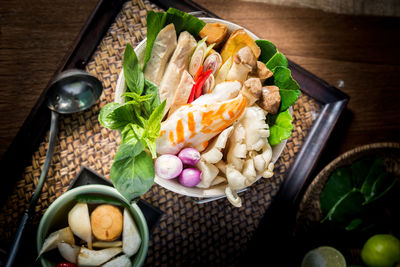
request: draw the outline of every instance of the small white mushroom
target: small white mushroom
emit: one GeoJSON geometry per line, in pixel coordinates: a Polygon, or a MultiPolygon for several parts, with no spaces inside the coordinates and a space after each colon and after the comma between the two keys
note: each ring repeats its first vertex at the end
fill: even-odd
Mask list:
{"type": "Polygon", "coordinates": [[[40,257],[43,253],[51,250],[56,248],[58,244],[58,243],[63,242],[73,245],[75,242],[73,234],[69,226],[64,228],[59,230],[52,233],[46,238],[44,242],[41,250],[38,257],[40,257]]]}
{"type": "Polygon", "coordinates": [[[234,57],[232,66],[227,75],[226,80],[237,80],[243,83],[246,79],[248,75],[252,70],[252,69],[256,67],[257,61],[257,60],[253,52],[250,47],[246,46],[245,46],[238,51],[234,57]]]}
{"type": "Polygon", "coordinates": [[[245,138],[244,140],[247,147],[247,150],[251,151],[252,150],[258,151],[262,149],[264,145],[269,142],[265,136],[269,134],[268,126],[265,121],[265,113],[260,107],[256,106],[246,108],[244,113],[239,122],[242,124],[245,130],[245,138]]]}
{"type": "Polygon", "coordinates": [[[239,123],[238,122],[235,127],[231,136],[229,139],[229,145],[227,155],[227,163],[229,164],[233,164],[236,169],[240,171],[243,167],[244,161],[243,159],[246,158],[246,147],[243,143],[245,138],[245,130],[243,126],[239,123]]]}
{"type": "Polygon", "coordinates": [[[240,207],[242,206],[242,202],[240,197],[237,195],[236,191],[233,191],[228,185],[225,190],[225,193],[229,202],[234,206],[236,207],[240,207]]]}
{"type": "Polygon", "coordinates": [[[253,159],[250,158],[245,161],[243,168],[243,174],[247,179],[247,186],[251,185],[256,179],[256,172],[254,164],[253,159]]]}
{"type": "Polygon", "coordinates": [[[226,174],[229,185],[229,187],[233,190],[239,190],[245,187],[246,187],[246,181],[247,179],[240,171],[236,170],[232,164],[228,164],[226,168],[226,174]]]}
{"type": "Polygon", "coordinates": [[[254,157],[253,158],[255,168],[257,171],[258,172],[263,172],[265,167],[265,161],[262,155],[263,154],[260,154],[254,157]]]}
{"type": "Polygon", "coordinates": [[[132,264],[129,258],[125,255],[121,255],[121,256],[115,258],[101,266],[104,267],[131,267],[132,265],[132,264]]]}
{"type": "Polygon", "coordinates": [[[219,171],[217,167],[204,161],[205,160],[200,160],[197,164],[196,166],[198,169],[202,171],[201,177],[201,181],[199,184],[195,185],[200,188],[209,188],[211,184],[218,174],[219,171]]]}
{"type": "Polygon", "coordinates": [[[87,203],[78,203],[69,211],[68,216],[68,223],[73,233],[80,238],[88,243],[88,246],[91,250],[92,246],[92,237],[91,224],[90,220],[88,207],[87,203]]]}
{"type": "Polygon", "coordinates": [[[223,155],[221,151],[221,150],[225,148],[227,141],[229,137],[233,131],[234,127],[230,126],[223,131],[216,137],[213,140],[208,146],[206,150],[201,154],[201,157],[207,162],[211,164],[214,164],[222,160],[223,155]]]}
{"type": "Polygon", "coordinates": [[[67,243],[61,242],[59,243],[58,244],[58,249],[62,257],[66,260],[72,263],[76,263],[77,261],[78,254],[80,250],[80,247],[75,245],[71,245],[67,243]]]}
{"type": "Polygon", "coordinates": [[[221,176],[218,176],[212,181],[211,186],[214,186],[228,181],[227,180],[226,178],[221,176]]]}
{"type": "Polygon", "coordinates": [[[222,160],[218,162],[214,165],[223,173],[226,174],[226,163],[222,160]]]}
{"type": "Polygon", "coordinates": [[[272,177],[274,173],[273,174],[274,164],[271,162],[270,162],[262,174],[262,177],[266,178],[270,178],[272,177]]]}
{"type": "Polygon", "coordinates": [[[133,255],[139,250],[141,243],[141,239],[140,234],[134,221],[130,213],[127,209],[124,209],[123,220],[123,231],[122,236],[123,248],[123,252],[129,257],[133,255]]]}
{"type": "Polygon", "coordinates": [[[77,262],[78,266],[98,266],[108,261],[114,257],[115,256],[122,252],[122,248],[108,248],[101,250],[94,250],[88,249],[84,247],[81,247],[78,256],[77,262]]]}
{"type": "Polygon", "coordinates": [[[264,147],[263,146],[263,151],[262,156],[264,160],[266,163],[266,165],[268,165],[272,158],[272,149],[269,143],[267,141],[264,147]]]}

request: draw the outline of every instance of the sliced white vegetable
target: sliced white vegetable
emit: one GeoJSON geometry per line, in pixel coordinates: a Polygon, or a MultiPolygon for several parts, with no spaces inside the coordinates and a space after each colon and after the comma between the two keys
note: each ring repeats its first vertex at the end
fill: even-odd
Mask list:
{"type": "Polygon", "coordinates": [[[207,46],[205,42],[206,37],[203,40],[199,41],[199,42],[190,60],[189,67],[189,73],[194,77],[196,74],[200,66],[202,65],[206,54],[207,46]]]}
{"type": "Polygon", "coordinates": [[[102,265],[102,267],[131,267],[132,265],[132,264],[129,258],[125,255],[121,255],[110,261],[102,265]]]}
{"type": "Polygon", "coordinates": [[[68,243],[72,245],[75,243],[73,234],[69,226],[64,228],[50,234],[45,240],[44,242],[41,250],[38,257],[40,257],[43,253],[51,250],[56,248],[58,243],[63,242],[68,243]]]}
{"type": "Polygon", "coordinates": [[[244,161],[243,159],[246,158],[246,148],[245,144],[243,144],[245,137],[245,130],[243,126],[239,123],[235,125],[235,128],[231,136],[229,139],[229,144],[227,156],[227,163],[229,164],[233,164],[235,169],[241,171],[243,167],[244,161]]]}
{"type": "Polygon", "coordinates": [[[123,252],[129,257],[135,254],[139,250],[141,243],[141,239],[139,231],[130,213],[127,209],[124,209],[124,223],[122,239],[123,245],[123,252]]]}
{"type": "Polygon", "coordinates": [[[226,145],[228,138],[231,134],[233,131],[234,127],[230,126],[219,134],[218,136],[214,138],[212,142],[208,145],[207,149],[201,154],[201,156],[207,163],[214,164],[222,160],[223,155],[221,151],[226,145]]]}
{"type": "Polygon", "coordinates": [[[223,173],[226,174],[226,163],[222,160],[218,162],[214,165],[223,173]]]}
{"type": "Polygon", "coordinates": [[[272,149],[269,143],[267,141],[264,147],[263,146],[263,151],[262,156],[267,165],[269,164],[272,158],[272,149]]]}
{"type": "Polygon", "coordinates": [[[244,113],[240,120],[240,122],[243,126],[245,130],[245,137],[244,141],[248,150],[254,150],[258,151],[262,149],[265,144],[268,143],[267,138],[262,136],[265,136],[269,126],[265,122],[265,113],[260,107],[256,106],[246,108],[244,113]]]}
{"type": "Polygon", "coordinates": [[[93,242],[92,246],[95,248],[101,248],[118,247],[122,247],[122,241],[113,241],[109,242],[105,241],[99,241],[97,242],[93,242]]]}
{"type": "Polygon", "coordinates": [[[88,246],[91,250],[92,246],[92,236],[90,219],[89,214],[88,207],[87,203],[78,203],[69,211],[68,216],[68,223],[73,233],[80,238],[88,243],[88,246]]]}
{"type": "Polygon", "coordinates": [[[177,156],[170,154],[160,155],[156,160],[155,165],[155,171],[157,175],[161,178],[166,179],[172,179],[178,177],[181,172],[183,168],[183,166],[182,162],[177,156]]]}
{"type": "Polygon", "coordinates": [[[262,177],[265,178],[270,178],[272,177],[274,173],[273,174],[274,164],[271,162],[270,162],[262,174],[262,177]]]}
{"type": "Polygon", "coordinates": [[[77,262],[77,258],[80,250],[80,247],[75,245],[71,245],[67,243],[61,242],[59,243],[58,244],[58,249],[62,257],[66,260],[72,263],[76,263],[77,262]]]}
{"type": "Polygon", "coordinates": [[[232,57],[228,57],[230,58],[221,66],[219,70],[216,74],[215,78],[215,82],[217,85],[225,81],[228,73],[232,65],[233,60],[232,57]]]}
{"type": "Polygon", "coordinates": [[[198,185],[197,183],[197,187],[202,188],[209,188],[212,182],[218,174],[219,171],[217,167],[204,161],[205,160],[200,160],[196,166],[201,172],[202,170],[201,181],[198,185]]]}
{"type": "Polygon", "coordinates": [[[211,186],[213,186],[218,185],[222,183],[227,182],[227,179],[226,178],[221,176],[218,176],[212,181],[211,186]]]}
{"type": "Polygon", "coordinates": [[[108,261],[114,257],[115,256],[122,252],[122,248],[108,248],[100,250],[94,250],[88,249],[84,247],[81,247],[78,255],[78,259],[77,262],[78,266],[98,266],[108,261]]]}

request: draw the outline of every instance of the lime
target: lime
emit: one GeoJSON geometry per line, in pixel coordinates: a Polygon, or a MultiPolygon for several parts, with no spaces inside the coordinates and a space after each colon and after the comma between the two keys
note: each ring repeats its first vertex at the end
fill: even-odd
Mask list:
{"type": "Polygon", "coordinates": [[[365,264],[370,267],[393,267],[396,263],[400,263],[400,240],[392,235],[386,234],[377,234],[368,239],[363,248],[361,252],[361,257],[365,264]]]}
{"type": "Polygon", "coordinates": [[[302,261],[301,267],[346,267],[346,262],[344,256],[336,249],[332,247],[326,246],[322,246],[308,252],[305,256],[302,261]]]}

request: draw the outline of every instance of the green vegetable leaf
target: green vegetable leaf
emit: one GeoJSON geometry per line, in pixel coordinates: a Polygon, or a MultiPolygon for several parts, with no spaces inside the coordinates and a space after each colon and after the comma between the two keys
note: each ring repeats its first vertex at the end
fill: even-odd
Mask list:
{"type": "Polygon", "coordinates": [[[135,52],[134,51],[133,47],[128,43],[126,46],[123,59],[123,67],[124,75],[128,90],[136,93],[139,95],[141,95],[143,91],[144,87],[144,75],[140,68],[140,66],[135,52]]]}
{"type": "Polygon", "coordinates": [[[160,102],[158,92],[158,87],[153,83],[145,79],[145,85],[144,94],[153,96],[149,99],[149,100],[143,103],[144,111],[146,118],[150,118],[149,117],[152,113],[160,104],[160,102]]]}
{"type": "Polygon", "coordinates": [[[281,98],[281,102],[280,111],[284,111],[288,109],[292,105],[296,102],[300,93],[300,88],[297,82],[292,78],[291,73],[289,69],[285,67],[277,66],[274,71],[274,83],[279,89],[281,98]]]}
{"type": "Polygon", "coordinates": [[[134,145],[130,144],[121,144],[114,158],[114,161],[110,171],[110,177],[116,189],[129,201],[139,197],[148,191],[154,183],[154,178],[155,174],[153,162],[150,156],[143,150],[144,148],[143,143],[140,141],[134,145]]]}
{"type": "Polygon", "coordinates": [[[164,100],[153,112],[150,116],[147,122],[145,127],[144,138],[143,138],[152,155],[153,158],[156,158],[156,140],[159,136],[160,129],[161,125],[161,121],[163,117],[164,109],[165,109],[166,101],[164,100]]]}
{"type": "Polygon", "coordinates": [[[132,122],[139,122],[135,115],[133,106],[128,103],[123,104],[113,103],[109,103],[101,109],[98,119],[99,121],[104,127],[115,130],[122,129],[128,124],[132,122]]]}
{"type": "Polygon", "coordinates": [[[345,223],[349,220],[351,220],[355,217],[362,213],[362,204],[365,199],[363,195],[358,189],[353,189],[340,198],[336,203],[329,211],[325,218],[321,221],[323,222],[326,220],[339,223],[345,223]]]}
{"type": "Polygon", "coordinates": [[[352,178],[353,187],[358,188],[360,189],[364,181],[368,174],[369,170],[372,165],[373,161],[372,159],[363,159],[355,162],[351,165],[351,180],[352,178]]]}
{"type": "Polygon", "coordinates": [[[322,213],[326,215],[329,211],[335,204],[342,197],[346,194],[353,189],[351,178],[351,169],[348,167],[342,167],[333,172],[326,184],[321,194],[320,199],[320,205],[322,213]]]}
{"type": "Polygon", "coordinates": [[[101,195],[82,194],[84,195],[79,195],[75,198],[77,202],[80,202],[92,204],[108,204],[125,207],[129,209],[130,209],[130,205],[124,202],[111,197],[101,195]]]}
{"type": "Polygon", "coordinates": [[[152,97],[152,95],[142,95],[142,96],[137,94],[133,92],[126,92],[121,96],[126,96],[130,98],[131,100],[127,102],[129,102],[131,101],[135,103],[140,104],[143,102],[149,101],[152,97]]]}
{"type": "Polygon", "coordinates": [[[376,179],[372,187],[370,196],[366,197],[366,202],[363,204],[367,204],[377,200],[381,198],[393,188],[397,182],[397,179],[389,173],[388,172],[384,172],[376,179]]]}
{"type": "Polygon", "coordinates": [[[143,128],[136,124],[131,123],[127,125],[126,125],[124,129],[121,132],[122,137],[121,140],[121,144],[130,144],[135,145],[138,141],[142,140],[143,136],[144,130],[143,128]]]}
{"type": "Polygon", "coordinates": [[[266,64],[277,52],[277,49],[273,43],[269,41],[260,39],[255,41],[258,46],[260,47],[261,53],[258,59],[260,61],[266,64]]]}
{"type": "Polygon", "coordinates": [[[177,33],[178,34],[183,31],[188,31],[192,36],[197,37],[202,28],[205,26],[205,22],[192,15],[189,14],[174,8],[169,8],[167,11],[166,23],[164,24],[167,25],[173,22],[177,33]]]}
{"type": "Polygon", "coordinates": [[[284,55],[282,53],[278,52],[277,52],[270,58],[266,64],[267,68],[273,72],[274,72],[276,67],[283,67],[287,68],[288,66],[288,61],[284,55]]]}
{"type": "Polygon", "coordinates": [[[375,181],[379,176],[381,173],[386,172],[383,162],[381,158],[376,158],[373,163],[361,187],[361,191],[367,199],[371,196],[372,188],[375,181]]]}
{"type": "Polygon", "coordinates": [[[344,228],[348,231],[352,231],[357,229],[363,222],[364,221],[360,218],[355,218],[357,219],[354,219],[350,222],[348,226],[347,226],[344,228]]]}
{"type": "Polygon", "coordinates": [[[271,126],[270,127],[270,135],[268,139],[268,140],[271,146],[278,144],[283,140],[289,138],[293,129],[292,121],[292,117],[287,109],[286,111],[279,113],[276,118],[275,123],[271,126]]]}
{"type": "Polygon", "coordinates": [[[165,24],[166,17],[166,13],[165,12],[161,12],[147,11],[147,33],[146,48],[144,62],[143,71],[145,68],[146,64],[150,58],[151,57],[151,53],[154,43],[155,40],[158,34],[164,26],[165,24]]]}

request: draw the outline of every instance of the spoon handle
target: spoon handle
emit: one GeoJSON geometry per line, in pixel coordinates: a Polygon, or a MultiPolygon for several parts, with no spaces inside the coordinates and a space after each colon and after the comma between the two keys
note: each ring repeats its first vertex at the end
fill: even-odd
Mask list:
{"type": "Polygon", "coordinates": [[[7,261],[5,266],[9,267],[13,266],[14,261],[18,251],[25,227],[34,210],[37,201],[39,197],[47,175],[48,170],[53,154],[56,141],[56,137],[58,129],[58,113],[51,111],[51,121],[49,141],[48,149],[46,153],[45,161],[38,183],[30,201],[29,207],[25,210],[22,217],[18,228],[15,236],[8,256],[7,261]]]}

